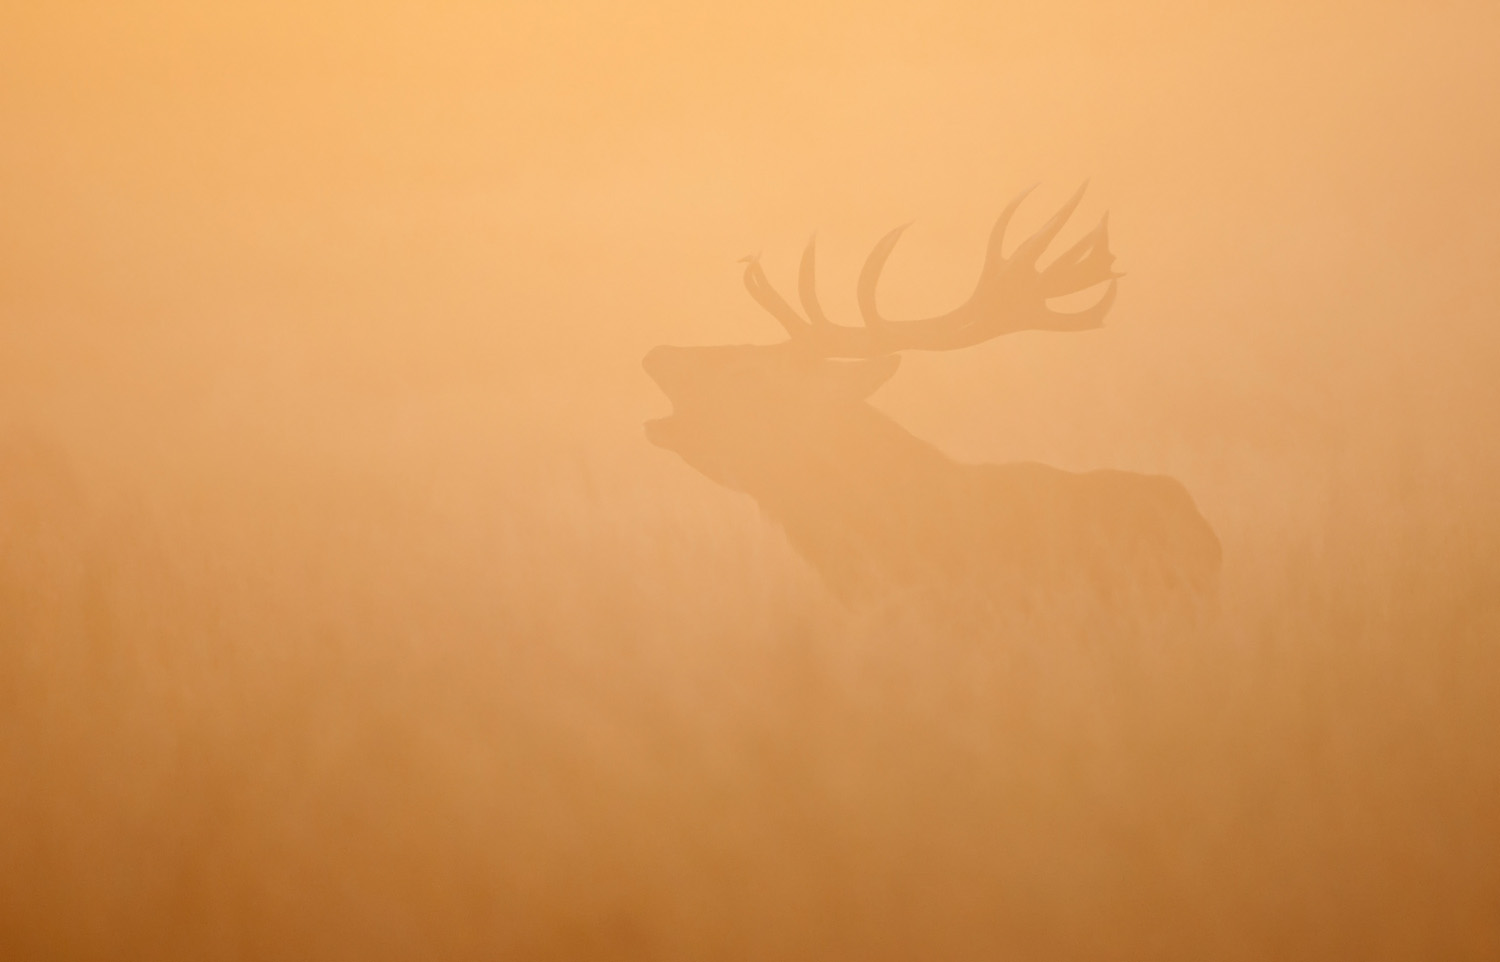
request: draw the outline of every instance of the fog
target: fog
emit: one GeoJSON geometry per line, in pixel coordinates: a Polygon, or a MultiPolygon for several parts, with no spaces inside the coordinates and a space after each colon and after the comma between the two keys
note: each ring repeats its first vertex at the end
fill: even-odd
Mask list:
{"type": "Polygon", "coordinates": [[[0,956],[29,959],[1269,959],[1500,958],[1500,368],[1498,14],[1487,4],[1001,4],[370,3],[32,4],[0,18],[0,956]],[[909,351],[869,404],[956,464],[1039,464],[1175,478],[1223,546],[1217,594],[1193,619],[1087,620],[1056,605],[977,618],[935,605],[848,603],[772,510],[647,439],[642,426],[673,409],[641,361],[657,345],[773,344],[787,335],[742,286],[746,254],[790,297],[804,243],[817,232],[819,294],[833,320],[857,325],[856,277],[880,236],[911,221],[880,283],[881,310],[898,319],[943,313],[970,294],[996,214],[1029,185],[1015,236],[1030,234],[1087,180],[1061,251],[1107,214],[1119,294],[1101,330],[1010,333],[958,351],[909,351]]]}

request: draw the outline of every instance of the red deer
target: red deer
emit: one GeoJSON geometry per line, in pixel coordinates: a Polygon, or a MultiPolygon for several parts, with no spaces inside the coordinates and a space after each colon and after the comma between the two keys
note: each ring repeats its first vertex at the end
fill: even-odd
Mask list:
{"type": "Polygon", "coordinates": [[[1166,598],[1203,598],[1213,590],[1220,561],[1219,541],[1184,487],[1173,478],[1110,470],[1074,473],[1036,463],[966,464],[955,462],[864,402],[897,369],[901,350],[955,350],[1021,330],[1082,331],[1100,327],[1115,298],[1117,283],[1104,220],[1044,269],[1036,263],[1081,200],[1083,189],[1008,257],[1001,255],[1005,228],[1026,193],[1009,203],[993,229],[978,285],[967,303],[941,316],[905,321],[887,320],[876,307],[876,284],[903,227],[890,232],[873,248],[859,276],[857,292],[863,327],[837,325],[826,317],[815,294],[813,241],[803,253],[798,286],[805,317],[771,288],[756,257],[746,258],[745,283],[753,298],[780,322],[790,339],[775,345],[656,347],[642,364],[674,405],[671,416],[647,423],[647,437],[716,482],[751,495],[837,595],[847,601],[965,599],[1000,609],[1032,611],[1073,598],[1115,607],[1166,598]],[[1076,314],[1054,311],[1047,301],[1107,284],[1099,301],[1076,314]]]}

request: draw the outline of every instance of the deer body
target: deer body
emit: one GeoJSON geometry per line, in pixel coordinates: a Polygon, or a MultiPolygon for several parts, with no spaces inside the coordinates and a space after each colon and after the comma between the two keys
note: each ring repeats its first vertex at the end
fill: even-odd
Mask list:
{"type": "Polygon", "coordinates": [[[708,477],[752,497],[838,597],[859,604],[894,596],[964,599],[1007,609],[1030,608],[1064,596],[1083,597],[1115,605],[1174,596],[1198,597],[1211,591],[1219,562],[1219,542],[1181,484],[1171,478],[1111,470],[1075,473],[1036,463],[968,464],[957,462],[851,393],[836,367],[829,383],[773,347],[746,346],[731,348],[655,348],[644,366],[674,402],[675,415],[647,424],[648,437],[708,477]]]}
{"type": "Polygon", "coordinates": [[[863,327],[831,324],[817,303],[812,244],[804,254],[799,287],[805,318],[773,291],[755,259],[750,259],[744,278],[751,295],[787,329],[789,341],[771,346],[657,347],[642,364],[673,404],[673,415],[647,424],[647,436],[713,480],[752,496],[838,595],[854,602],[900,596],[976,601],[990,607],[1034,610],[1065,598],[1104,602],[1108,607],[1182,597],[1198,598],[1212,592],[1220,560],[1219,542],[1183,486],[1171,478],[1108,470],[1074,473],[1035,463],[971,465],[955,462],[866,403],[866,397],[897,371],[900,350],[949,350],[1018,330],[1076,331],[1099,327],[1113,300],[1116,285],[1104,222],[1043,270],[1035,263],[1080,199],[1081,192],[1008,258],[1000,253],[1005,227],[1021,198],[1011,203],[995,227],[979,284],[967,304],[938,318],[897,322],[882,317],[875,305],[875,284],[900,230],[877,243],[858,281],[863,327]],[[1095,306],[1071,315],[1050,310],[1046,300],[1108,283],[1095,306]]]}

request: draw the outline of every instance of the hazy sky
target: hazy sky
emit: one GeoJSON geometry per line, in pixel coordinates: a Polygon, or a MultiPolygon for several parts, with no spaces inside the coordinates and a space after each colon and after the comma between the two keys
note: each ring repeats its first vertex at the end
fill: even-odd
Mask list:
{"type": "Polygon", "coordinates": [[[1030,227],[1086,177],[1093,180],[1075,232],[1109,209],[1126,282],[1108,331],[1083,339],[1017,338],[957,357],[913,359],[883,397],[932,431],[977,444],[965,411],[1057,407],[1096,391],[1125,395],[1129,420],[1211,410],[1218,421],[1174,431],[1267,434],[1254,418],[1365,410],[1379,396],[1451,392],[1450,408],[1489,381],[1496,244],[1494,15],[1487,4],[1371,5],[999,4],[323,3],[224,7],[162,2],[43,4],[9,14],[1,42],[0,285],[7,391],[35,398],[87,390],[175,404],[213,391],[229,374],[359,391],[559,392],[583,408],[656,403],[636,361],[653,343],[771,340],[779,333],[741,292],[735,259],[762,250],[773,281],[789,286],[804,237],[820,230],[823,298],[837,317],[853,317],[853,277],[870,242],[891,225],[915,218],[881,293],[894,314],[942,309],[967,293],[990,219],[1016,190],[1041,182],[1020,223],[1030,227]]]}

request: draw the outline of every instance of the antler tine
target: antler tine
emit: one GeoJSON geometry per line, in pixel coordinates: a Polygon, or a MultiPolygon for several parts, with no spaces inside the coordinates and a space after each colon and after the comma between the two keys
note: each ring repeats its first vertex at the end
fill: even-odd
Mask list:
{"type": "Polygon", "coordinates": [[[1016,195],[1001,212],[992,228],[981,273],[981,284],[983,279],[991,276],[1004,266],[1003,245],[1004,237],[1010,222],[1018,208],[1039,184],[1033,184],[1016,195]]]}
{"type": "Polygon", "coordinates": [[[1046,248],[1055,238],[1080,202],[1089,184],[1086,180],[1070,199],[1039,229],[1022,243],[1008,261],[1020,266],[1034,266],[1037,261],[1046,248]]]}
{"type": "Polygon", "coordinates": [[[801,337],[809,331],[809,325],[781,296],[770,284],[759,262],[759,255],[751,255],[741,259],[747,265],[744,275],[744,284],[753,299],[777,319],[792,338],[796,339],[801,337]]]}
{"type": "Polygon", "coordinates": [[[1046,323],[1035,325],[1036,329],[1058,332],[1071,332],[1094,329],[1102,327],[1104,318],[1112,307],[1117,293],[1117,279],[1111,278],[1104,294],[1097,303],[1086,309],[1075,312],[1062,312],[1049,309],[1045,310],[1046,323]]]}
{"type": "Polygon", "coordinates": [[[831,323],[822,309],[817,298],[815,278],[815,255],[816,233],[810,239],[803,253],[799,270],[799,295],[803,308],[814,327],[829,327],[831,323]]]}
{"type": "Polygon", "coordinates": [[[857,284],[857,301],[865,327],[873,331],[885,328],[891,323],[879,313],[875,295],[877,284],[890,255],[903,232],[912,225],[908,222],[893,229],[881,238],[868,256],[861,270],[857,284]]]}
{"type": "Polygon", "coordinates": [[[1078,240],[1074,245],[1054,259],[1053,263],[1041,272],[1045,274],[1056,269],[1063,268],[1082,262],[1086,257],[1095,254],[1093,248],[1101,243],[1107,248],[1108,213],[1106,212],[1101,218],[1099,223],[1088,233],[1078,240]]]}
{"type": "Polygon", "coordinates": [[[1108,248],[1108,214],[1101,218],[1099,224],[1040,273],[1041,292],[1047,297],[1055,297],[1080,291],[1106,280],[1124,276],[1111,269],[1115,258],[1108,248]]]}

